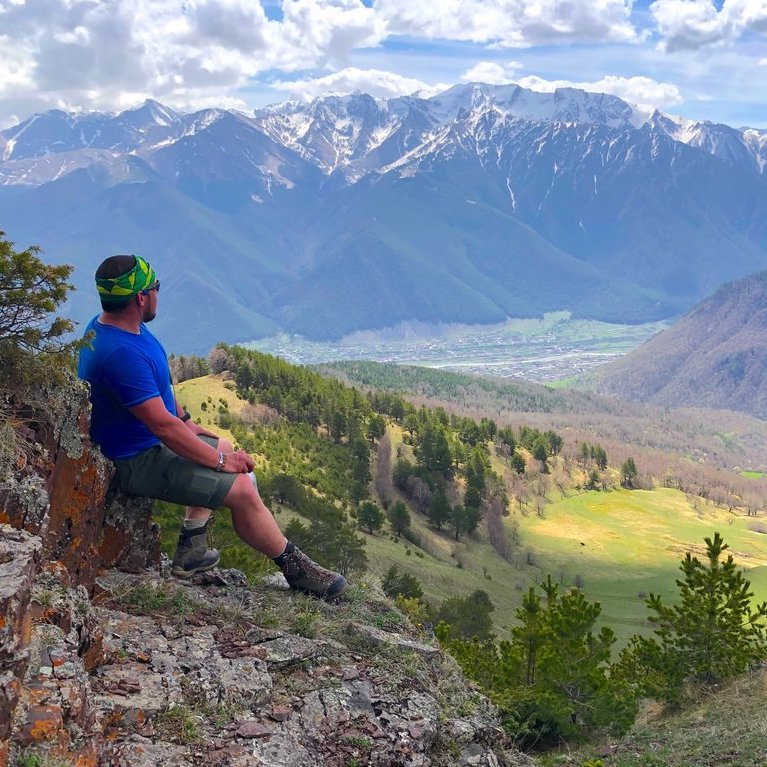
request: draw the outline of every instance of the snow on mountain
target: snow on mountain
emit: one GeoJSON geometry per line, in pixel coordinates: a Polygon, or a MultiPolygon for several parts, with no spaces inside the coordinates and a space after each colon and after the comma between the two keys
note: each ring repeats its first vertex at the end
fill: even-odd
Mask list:
{"type": "Polygon", "coordinates": [[[353,183],[370,173],[398,168],[408,173],[414,172],[414,162],[434,151],[451,152],[449,142],[474,142],[474,151],[500,154],[494,137],[505,136],[507,140],[524,127],[516,123],[583,125],[601,126],[617,132],[647,129],[733,163],[742,163],[763,174],[767,165],[767,132],[679,118],[652,109],[632,105],[615,96],[565,88],[544,94],[513,85],[466,84],[457,85],[429,98],[410,96],[384,100],[363,93],[324,96],[309,102],[291,101],[256,110],[252,117],[220,109],[209,109],[188,115],[179,114],[150,99],[138,108],[113,115],[104,113],[68,114],[57,109],[38,115],[0,133],[0,185],[39,185],[90,163],[107,164],[119,154],[132,153],[151,162],[152,155],[173,146],[190,146],[189,138],[209,131],[227,115],[234,115],[251,140],[255,131],[319,169],[324,175],[341,174],[342,182],[353,183]]]}
{"type": "Polygon", "coordinates": [[[405,100],[397,99],[388,102],[360,93],[346,96],[329,96],[314,100],[308,104],[294,101],[255,111],[255,124],[276,141],[297,151],[301,156],[317,165],[327,174],[348,166],[379,148],[399,129],[407,118],[407,108],[401,108],[405,100]]]}
{"type": "Polygon", "coordinates": [[[767,165],[767,130],[760,130],[745,128],[742,133],[744,140],[751,149],[757,164],[758,169],[760,173],[765,173],[765,168],[767,165]]]}

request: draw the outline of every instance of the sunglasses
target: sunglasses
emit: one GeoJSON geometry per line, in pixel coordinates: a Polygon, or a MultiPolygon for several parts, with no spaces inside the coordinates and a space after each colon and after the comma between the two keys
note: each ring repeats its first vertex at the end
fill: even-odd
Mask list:
{"type": "Polygon", "coordinates": [[[160,282],[161,281],[157,280],[154,285],[153,285],[149,288],[145,289],[141,291],[143,295],[147,295],[148,293],[149,292],[153,290],[159,293],[160,289],[160,282]]]}

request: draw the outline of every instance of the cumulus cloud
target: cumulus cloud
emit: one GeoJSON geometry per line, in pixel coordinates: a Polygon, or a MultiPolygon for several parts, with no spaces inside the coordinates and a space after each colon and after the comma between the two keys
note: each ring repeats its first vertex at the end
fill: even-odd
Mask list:
{"type": "Polygon", "coordinates": [[[460,76],[461,82],[478,82],[498,85],[507,83],[513,80],[517,72],[523,67],[522,63],[515,61],[510,61],[502,64],[495,62],[481,61],[460,76]]]}
{"type": "Polygon", "coordinates": [[[434,39],[447,39],[496,44],[505,47],[527,47],[532,45],[565,42],[632,42],[642,39],[630,20],[632,0],[539,0],[441,0],[377,0],[375,7],[377,12],[387,23],[389,30],[395,34],[418,35],[434,39]]]}
{"type": "Polygon", "coordinates": [[[350,67],[323,77],[286,82],[276,82],[271,85],[277,89],[289,92],[292,96],[304,100],[310,100],[329,93],[346,94],[361,91],[379,98],[390,98],[417,93],[427,96],[445,90],[447,86],[443,84],[433,86],[419,80],[376,69],[361,69],[350,67]]]}
{"type": "Polygon", "coordinates": [[[747,32],[767,33],[767,2],[763,0],[723,0],[720,7],[712,0],[656,0],[651,4],[650,9],[662,39],[661,46],[666,51],[693,50],[708,46],[730,43],[747,32]]]}
{"type": "Polygon", "coordinates": [[[516,80],[520,86],[533,90],[544,92],[552,92],[558,88],[576,88],[594,92],[611,94],[632,103],[657,107],[674,105],[680,103],[683,99],[677,86],[673,84],[660,82],[642,76],[628,77],[606,76],[600,80],[592,82],[576,82],[565,80],[546,80],[537,76],[531,75],[516,80]]]}
{"type": "Polygon", "coordinates": [[[0,62],[0,113],[22,112],[74,105],[88,109],[116,109],[124,107],[126,99],[149,95],[179,109],[217,100],[221,103],[259,74],[271,70],[292,71],[339,66],[355,48],[376,45],[386,36],[386,22],[360,0],[283,0],[281,20],[270,20],[260,0],[114,0],[102,3],[85,0],[0,0],[0,40],[3,52],[0,62]]]}

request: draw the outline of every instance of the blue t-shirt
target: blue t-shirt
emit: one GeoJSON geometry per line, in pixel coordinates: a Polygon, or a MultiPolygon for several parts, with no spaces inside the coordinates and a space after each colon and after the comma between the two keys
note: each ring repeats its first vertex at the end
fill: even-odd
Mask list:
{"type": "Polygon", "coordinates": [[[162,398],[169,412],[176,416],[175,401],[166,353],[163,347],[142,322],[138,334],[98,322],[98,317],[93,317],[85,332],[93,331],[92,348],[83,348],[79,355],[78,376],[90,383],[92,408],[91,437],[109,459],[129,458],[157,444],[159,440],[129,409],[157,396],[162,398]]]}

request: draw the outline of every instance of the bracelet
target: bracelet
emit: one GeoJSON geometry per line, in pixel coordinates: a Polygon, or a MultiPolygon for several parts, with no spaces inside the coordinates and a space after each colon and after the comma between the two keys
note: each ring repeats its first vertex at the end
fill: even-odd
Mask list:
{"type": "Polygon", "coordinates": [[[222,471],[225,465],[226,461],[226,454],[223,452],[219,452],[218,461],[216,468],[215,466],[215,471],[220,472],[222,471]]]}
{"type": "Polygon", "coordinates": [[[186,422],[191,419],[191,415],[189,412],[185,411],[184,410],[184,414],[180,417],[181,422],[186,422]]]}

